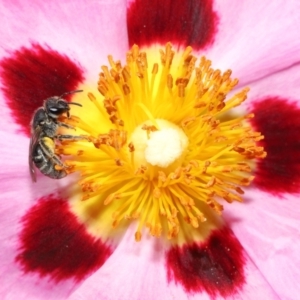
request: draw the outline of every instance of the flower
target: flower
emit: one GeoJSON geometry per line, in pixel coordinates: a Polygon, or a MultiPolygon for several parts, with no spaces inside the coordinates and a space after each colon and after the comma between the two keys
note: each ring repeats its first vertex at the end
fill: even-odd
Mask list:
{"type": "MultiPolygon", "coordinates": [[[[94,232],[87,231],[67,204],[59,199],[68,197],[63,191],[69,191],[69,180],[53,181],[47,178],[41,178],[36,186],[32,186],[28,172],[27,161],[28,130],[26,125],[34,108],[42,103],[32,104],[28,99],[41,99],[73,89],[82,83],[89,84],[94,81],[107,53],[122,58],[128,47],[126,41],[125,6],[124,2],[78,4],[62,3],[48,7],[37,1],[31,7],[21,4],[2,4],[3,23],[11,24],[2,33],[4,49],[11,53],[3,53],[1,78],[3,86],[2,108],[1,153],[3,160],[1,187],[3,194],[3,205],[1,211],[3,270],[8,276],[2,276],[3,297],[16,298],[50,298],[93,298],[98,297],[106,299],[151,298],[171,298],[233,296],[252,299],[259,291],[266,298],[292,298],[296,291],[298,241],[296,240],[299,208],[296,199],[298,176],[287,170],[298,170],[288,158],[287,154],[297,158],[295,141],[298,133],[297,104],[292,104],[298,97],[296,85],[298,67],[293,65],[298,61],[296,8],[291,4],[280,6],[280,1],[268,5],[251,2],[237,3],[233,10],[222,3],[214,2],[213,11],[217,17],[217,29],[211,24],[208,37],[203,37],[201,44],[197,38],[202,24],[192,27],[191,35],[183,34],[193,47],[204,52],[219,69],[233,68],[242,83],[252,87],[252,104],[242,107],[259,116],[252,124],[264,134],[268,158],[258,166],[256,188],[247,189],[245,204],[235,203],[225,208],[224,218],[234,234],[227,227],[211,238],[207,237],[202,248],[195,245],[184,248],[172,247],[166,257],[164,244],[152,238],[143,237],[140,243],[134,242],[133,237],[136,227],[130,226],[123,237],[117,230],[111,239],[100,227],[102,239],[94,239],[94,232]],[[194,269],[189,266],[202,257],[205,263],[215,257],[212,270],[197,277],[197,271],[205,272],[205,268],[194,269]],[[223,249],[228,246],[235,252],[229,267],[221,258],[223,253],[212,247],[215,243],[223,249]],[[240,41],[249,36],[247,22],[254,27],[250,32],[258,34],[251,44],[246,46],[240,41]],[[234,286],[226,289],[225,280],[233,280],[234,286]],[[43,20],[37,32],[37,20],[41,15],[43,20]],[[80,62],[86,71],[82,70],[74,60],[80,62]],[[171,262],[180,262],[180,258],[186,259],[175,266],[171,262]],[[261,17],[251,21],[259,11],[261,17]],[[279,268],[277,272],[269,272],[270,268],[279,268]],[[49,240],[53,244],[45,243],[41,237],[49,240]],[[217,279],[221,281],[223,290],[219,288],[217,279]],[[269,182],[279,182],[274,188],[269,182]],[[45,244],[54,248],[42,249],[45,244]],[[277,50],[266,56],[277,45],[277,50]],[[276,171],[279,165],[285,171],[276,171]],[[233,265],[239,272],[229,269],[233,265]],[[235,17],[235,12],[239,13],[240,19],[235,17]],[[276,136],[271,132],[276,127],[276,136]],[[272,107],[275,102],[280,108],[272,107]],[[68,53],[67,57],[59,53],[68,53]],[[25,100],[21,104],[20,96],[25,100]],[[286,145],[282,143],[285,136],[286,145]]],[[[142,28],[154,28],[143,14],[140,0],[128,4],[129,43],[141,42],[142,47],[154,41],[163,42],[169,36],[173,44],[187,45],[180,34],[173,31],[158,37],[153,29],[153,38],[143,42],[136,33],[142,28]],[[132,27],[131,23],[138,10],[145,26],[132,27]]],[[[205,6],[206,15],[213,19],[209,13],[210,1],[205,2],[191,1],[191,12],[205,6]]],[[[167,5],[167,0],[163,8],[172,11],[170,22],[179,10],[177,4],[167,5]]],[[[150,7],[145,1],[142,6],[147,12],[156,12],[153,0],[150,7]]],[[[193,19],[184,15],[184,21],[193,24],[193,19]]],[[[156,19],[162,20],[163,14],[156,19]]]]}
{"type": "MultiPolygon", "coordinates": [[[[111,69],[103,65],[97,90],[103,95],[103,100],[97,99],[91,92],[87,95],[95,106],[91,107],[86,99],[77,111],[82,117],[64,117],[62,121],[72,127],[66,135],[70,136],[75,128],[80,139],[63,141],[56,149],[59,154],[70,157],[65,163],[69,173],[78,171],[82,174],[79,182],[82,192],[81,198],[77,204],[76,215],[94,216],[99,228],[103,228],[102,215],[112,215],[112,226],[116,227],[125,220],[137,220],[136,241],[141,241],[143,228],[148,227],[151,235],[171,239],[183,234],[187,237],[183,220],[197,229],[200,222],[210,223],[203,213],[209,206],[219,215],[223,208],[215,198],[222,198],[229,202],[242,201],[243,191],[240,186],[248,186],[253,176],[248,175],[251,171],[249,164],[253,158],[263,158],[266,154],[261,147],[256,146],[256,142],[264,138],[257,132],[253,132],[246,121],[254,115],[242,117],[223,117],[231,108],[239,105],[246,99],[247,87],[226,101],[226,96],[238,82],[230,78],[230,70],[221,75],[219,70],[214,71],[210,66],[211,62],[202,57],[198,67],[190,46],[186,49],[179,58],[168,42],[164,50],[160,51],[161,63],[150,63],[151,58],[135,44],[127,54],[127,64],[122,67],[120,62],[114,62],[110,56],[111,69]],[[112,209],[110,213],[105,212],[112,209]]],[[[76,116],[76,108],[71,110],[76,116]]],[[[83,219],[84,223],[89,222],[88,219],[83,219]]]]}

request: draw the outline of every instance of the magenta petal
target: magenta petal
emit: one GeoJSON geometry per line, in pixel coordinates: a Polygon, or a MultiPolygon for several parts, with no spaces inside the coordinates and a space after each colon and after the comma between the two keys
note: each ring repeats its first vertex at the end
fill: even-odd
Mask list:
{"type": "Polygon", "coordinates": [[[75,90],[83,80],[83,72],[80,67],[66,56],[59,53],[49,48],[44,48],[37,44],[27,48],[21,48],[2,60],[0,63],[0,74],[3,86],[3,91],[7,104],[16,123],[22,126],[22,131],[29,135],[30,133],[30,121],[35,110],[43,104],[43,100],[52,96],[59,96],[66,92],[75,90]]]}
{"type": "Polygon", "coordinates": [[[170,281],[174,281],[182,286],[187,292],[192,294],[204,291],[212,297],[219,295],[224,297],[236,294],[242,288],[245,283],[244,269],[245,261],[243,250],[240,244],[228,228],[212,232],[207,242],[200,244],[195,243],[182,246],[183,247],[175,246],[168,251],[166,257],[168,273],[168,277],[170,281]]]}
{"type": "Polygon", "coordinates": [[[140,46],[149,46],[156,43],[164,45],[168,42],[184,47],[188,45],[192,46],[198,50],[209,46],[214,40],[217,29],[218,18],[216,13],[213,8],[213,0],[193,0],[189,1],[173,0],[137,0],[129,3],[127,13],[127,21],[129,41],[129,45],[137,44],[140,46]]]}
{"type": "Polygon", "coordinates": [[[111,248],[100,240],[93,237],[88,234],[84,225],[79,223],[74,215],[70,212],[67,200],[52,195],[48,195],[39,200],[22,218],[22,222],[23,228],[20,234],[20,240],[19,253],[16,259],[26,273],[31,272],[36,272],[42,277],[47,275],[56,282],[64,280],[68,278],[73,278],[77,281],[84,279],[88,275],[102,266],[112,252],[111,248]]]}
{"type": "Polygon", "coordinates": [[[260,143],[264,148],[267,153],[267,157],[259,161],[255,172],[256,176],[254,182],[259,188],[272,193],[296,193],[300,192],[300,143],[298,142],[300,139],[300,110],[295,103],[287,99],[281,98],[274,96],[270,96],[262,99],[258,99],[252,103],[253,106],[251,110],[256,116],[252,121],[253,127],[265,137],[260,143]]]}
{"type": "Polygon", "coordinates": [[[249,94],[250,99],[245,103],[247,111],[254,112],[255,117],[251,120],[257,131],[261,132],[265,138],[260,143],[264,146],[268,156],[263,160],[259,162],[256,172],[255,184],[260,188],[273,194],[292,193],[298,193],[300,190],[300,169],[299,164],[300,158],[299,154],[300,146],[299,142],[300,136],[300,123],[299,119],[300,109],[299,103],[300,99],[299,94],[300,68],[299,64],[292,67],[262,79],[252,84],[249,94]]]}

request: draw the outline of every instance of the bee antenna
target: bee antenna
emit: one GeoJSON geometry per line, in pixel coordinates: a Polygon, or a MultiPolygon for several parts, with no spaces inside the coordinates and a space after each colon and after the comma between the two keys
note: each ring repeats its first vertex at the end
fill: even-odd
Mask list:
{"type": "Polygon", "coordinates": [[[80,103],[72,102],[67,103],[70,105],[71,104],[72,105],[76,105],[82,107],[82,105],[80,103]]]}
{"type": "Polygon", "coordinates": [[[63,93],[59,98],[61,98],[67,95],[76,93],[83,92],[83,90],[73,90],[75,91],[71,91],[63,93]]]}

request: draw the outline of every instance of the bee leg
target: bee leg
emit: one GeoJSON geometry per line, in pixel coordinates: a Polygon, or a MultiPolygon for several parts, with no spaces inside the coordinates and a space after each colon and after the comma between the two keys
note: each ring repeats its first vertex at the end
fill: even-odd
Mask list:
{"type": "Polygon", "coordinates": [[[41,147],[37,147],[36,154],[34,157],[34,161],[39,164],[39,168],[42,172],[46,167],[47,169],[47,160],[43,152],[41,147]]]}
{"type": "Polygon", "coordinates": [[[53,139],[46,137],[48,138],[44,138],[39,141],[39,144],[42,149],[44,154],[50,159],[54,161],[54,163],[58,165],[64,169],[65,169],[69,166],[64,165],[63,163],[58,156],[54,153],[54,149],[55,145],[53,139]]]}
{"type": "Polygon", "coordinates": [[[82,135],[82,136],[66,135],[57,135],[54,137],[60,141],[75,141],[84,140],[88,140],[88,138],[87,137],[82,135]]]}
{"type": "Polygon", "coordinates": [[[63,163],[58,156],[54,154],[51,158],[55,165],[57,165],[61,168],[63,169],[67,169],[68,167],[68,166],[63,164],[63,163]]]}
{"type": "Polygon", "coordinates": [[[57,125],[63,127],[70,129],[72,129],[76,130],[77,129],[73,126],[62,122],[57,121],[57,125]]]}

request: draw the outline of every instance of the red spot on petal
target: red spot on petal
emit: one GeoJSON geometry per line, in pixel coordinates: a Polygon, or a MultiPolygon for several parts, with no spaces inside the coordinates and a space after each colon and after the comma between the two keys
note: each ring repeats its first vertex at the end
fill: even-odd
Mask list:
{"type": "Polygon", "coordinates": [[[269,97],[258,101],[253,104],[253,111],[255,116],[252,120],[253,125],[257,131],[261,132],[264,138],[260,143],[265,149],[268,155],[265,159],[258,161],[256,176],[254,182],[259,188],[271,193],[278,194],[286,192],[291,193],[298,193],[300,189],[300,110],[296,105],[287,100],[276,97],[269,97]]]}
{"type": "Polygon", "coordinates": [[[218,17],[213,8],[213,0],[192,0],[188,1],[176,0],[135,0],[129,7],[127,13],[127,21],[129,41],[129,45],[137,44],[140,46],[148,46],[155,43],[164,44],[170,41],[174,44],[185,47],[189,45],[193,47],[197,50],[202,49],[212,44],[217,30],[218,17]]]}
{"type": "Polygon", "coordinates": [[[45,99],[51,96],[58,96],[69,91],[75,90],[80,82],[84,79],[82,69],[75,63],[66,56],[55,51],[47,47],[44,48],[39,45],[35,44],[30,48],[22,48],[14,52],[8,57],[3,59],[0,63],[0,75],[2,79],[3,89],[4,94],[8,107],[12,110],[12,115],[16,122],[22,127],[22,131],[28,135],[30,134],[30,121],[35,110],[40,107],[45,99]]]}
{"type": "Polygon", "coordinates": [[[234,294],[241,288],[245,281],[243,268],[244,264],[244,257],[242,247],[232,232],[228,229],[224,228],[225,229],[213,231],[206,243],[195,243],[182,246],[183,247],[176,246],[169,250],[166,256],[168,279],[169,281],[173,280],[182,285],[186,292],[193,294],[193,293],[206,292],[213,298],[220,294],[223,298],[234,294]]]}
{"type": "Polygon", "coordinates": [[[49,275],[56,282],[69,278],[73,278],[77,281],[81,280],[102,266],[103,264],[112,253],[112,249],[100,240],[93,237],[88,234],[84,225],[79,223],[76,218],[69,210],[68,203],[64,200],[51,195],[40,199],[41,200],[35,205],[29,211],[22,219],[23,229],[20,235],[20,252],[16,259],[21,265],[24,272],[36,272],[41,276],[49,275]]]}

